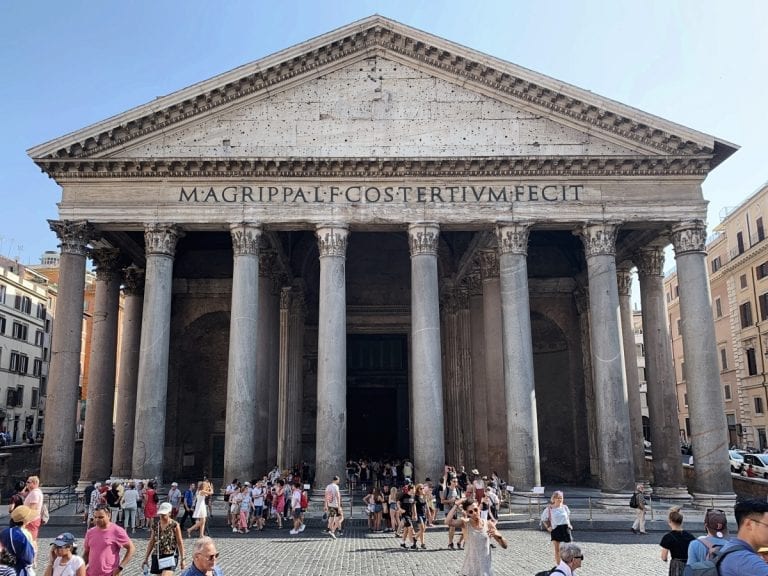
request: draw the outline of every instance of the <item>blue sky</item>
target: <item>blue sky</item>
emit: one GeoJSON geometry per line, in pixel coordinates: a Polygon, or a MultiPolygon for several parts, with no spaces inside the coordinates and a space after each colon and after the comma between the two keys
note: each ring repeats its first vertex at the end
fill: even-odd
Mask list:
{"type": "Polygon", "coordinates": [[[709,224],[716,224],[723,209],[736,205],[768,180],[765,138],[768,133],[768,2],[735,0],[553,1],[522,2],[513,0],[461,2],[345,1],[310,2],[122,0],[1,0],[0,5],[0,103],[2,107],[0,165],[0,254],[35,264],[42,252],[58,245],[45,220],[55,218],[60,189],[27,158],[26,149],[367,16],[376,13],[742,146],[741,150],[714,171],[704,183],[704,195],[710,201],[709,224]]]}

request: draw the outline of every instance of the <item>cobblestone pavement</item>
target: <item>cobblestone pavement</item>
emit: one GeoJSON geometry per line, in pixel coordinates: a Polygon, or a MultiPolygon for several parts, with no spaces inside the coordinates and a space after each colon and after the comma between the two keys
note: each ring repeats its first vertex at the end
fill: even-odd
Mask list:
{"type": "MultiPolygon", "coordinates": [[[[292,537],[286,528],[279,530],[272,528],[243,535],[218,527],[212,528],[212,534],[221,555],[220,564],[226,576],[307,576],[354,575],[369,576],[390,575],[447,576],[458,575],[464,552],[447,550],[447,530],[443,527],[428,528],[426,539],[427,550],[407,551],[399,547],[399,540],[389,533],[373,534],[360,524],[347,526],[344,535],[335,540],[323,533],[321,519],[312,519],[303,533],[292,537]]],[[[585,560],[577,575],[586,576],[611,575],[653,576],[667,574],[667,566],[659,560],[661,531],[644,536],[635,536],[630,531],[578,531],[578,525],[573,538],[583,546],[585,560]]],[[[494,576],[530,576],[553,565],[552,547],[546,534],[532,528],[501,522],[500,529],[509,542],[508,550],[493,550],[494,576]]],[[[147,531],[137,531],[134,540],[138,552],[123,574],[130,576],[140,576],[140,562],[146,549],[147,531]]],[[[66,527],[46,526],[41,531],[41,549],[59,533],[66,530],[72,530],[81,546],[85,527],[66,527]]],[[[190,559],[193,539],[185,541],[190,559]]]]}

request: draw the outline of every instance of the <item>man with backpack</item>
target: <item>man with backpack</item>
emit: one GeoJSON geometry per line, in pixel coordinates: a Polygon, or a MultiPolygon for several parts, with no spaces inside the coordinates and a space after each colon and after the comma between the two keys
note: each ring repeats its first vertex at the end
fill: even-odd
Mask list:
{"type": "Polygon", "coordinates": [[[744,500],[736,504],[734,511],[738,527],[737,537],[722,547],[719,553],[719,576],[768,576],[768,565],[756,551],[763,546],[768,546],[768,502],[760,499],[744,500]]]}
{"type": "Polygon", "coordinates": [[[705,515],[704,524],[706,535],[698,538],[690,543],[688,549],[688,557],[687,564],[691,565],[706,560],[710,560],[729,540],[726,515],[723,510],[715,509],[708,509],[705,515]]]}

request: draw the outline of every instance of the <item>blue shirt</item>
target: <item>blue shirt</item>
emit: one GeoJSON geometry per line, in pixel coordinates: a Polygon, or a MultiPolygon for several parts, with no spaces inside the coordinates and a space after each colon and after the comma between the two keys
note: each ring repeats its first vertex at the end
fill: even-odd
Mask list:
{"type": "Polygon", "coordinates": [[[722,547],[730,541],[724,538],[719,538],[715,536],[708,535],[708,536],[701,537],[694,541],[690,542],[688,549],[688,557],[687,564],[691,564],[703,561],[707,559],[707,555],[709,551],[704,541],[705,537],[711,546],[718,546],[722,547]]]}
{"type": "MultiPolygon", "coordinates": [[[[182,572],[181,576],[205,576],[205,573],[200,571],[193,562],[184,572],[182,572]]],[[[223,576],[223,573],[221,569],[218,565],[214,565],[212,571],[212,576],[223,576]]]]}
{"type": "Polygon", "coordinates": [[[736,545],[740,545],[747,549],[737,550],[727,555],[720,564],[720,576],[768,576],[768,564],[754,550],[748,543],[738,538],[735,538],[721,549],[721,553],[726,551],[736,545]]]}
{"type": "Polygon", "coordinates": [[[186,505],[190,508],[194,508],[195,500],[195,492],[189,489],[187,489],[184,494],[184,498],[186,505]]]}

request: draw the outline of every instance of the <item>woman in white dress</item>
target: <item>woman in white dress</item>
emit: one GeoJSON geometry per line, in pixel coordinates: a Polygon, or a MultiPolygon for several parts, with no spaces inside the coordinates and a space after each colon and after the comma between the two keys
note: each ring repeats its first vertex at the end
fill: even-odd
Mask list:
{"type": "Polygon", "coordinates": [[[460,574],[464,576],[493,576],[491,561],[491,539],[495,540],[502,548],[507,549],[507,542],[497,530],[494,523],[480,518],[480,505],[473,499],[464,498],[457,501],[446,516],[445,522],[450,527],[466,530],[465,554],[460,574]],[[465,517],[455,518],[459,509],[463,510],[465,517]]]}
{"type": "Polygon", "coordinates": [[[198,483],[198,488],[196,492],[195,509],[194,507],[193,517],[196,523],[187,530],[187,537],[191,537],[191,532],[198,529],[200,538],[205,535],[205,526],[208,514],[206,502],[206,498],[211,494],[210,485],[208,482],[202,481],[198,483]]]}

